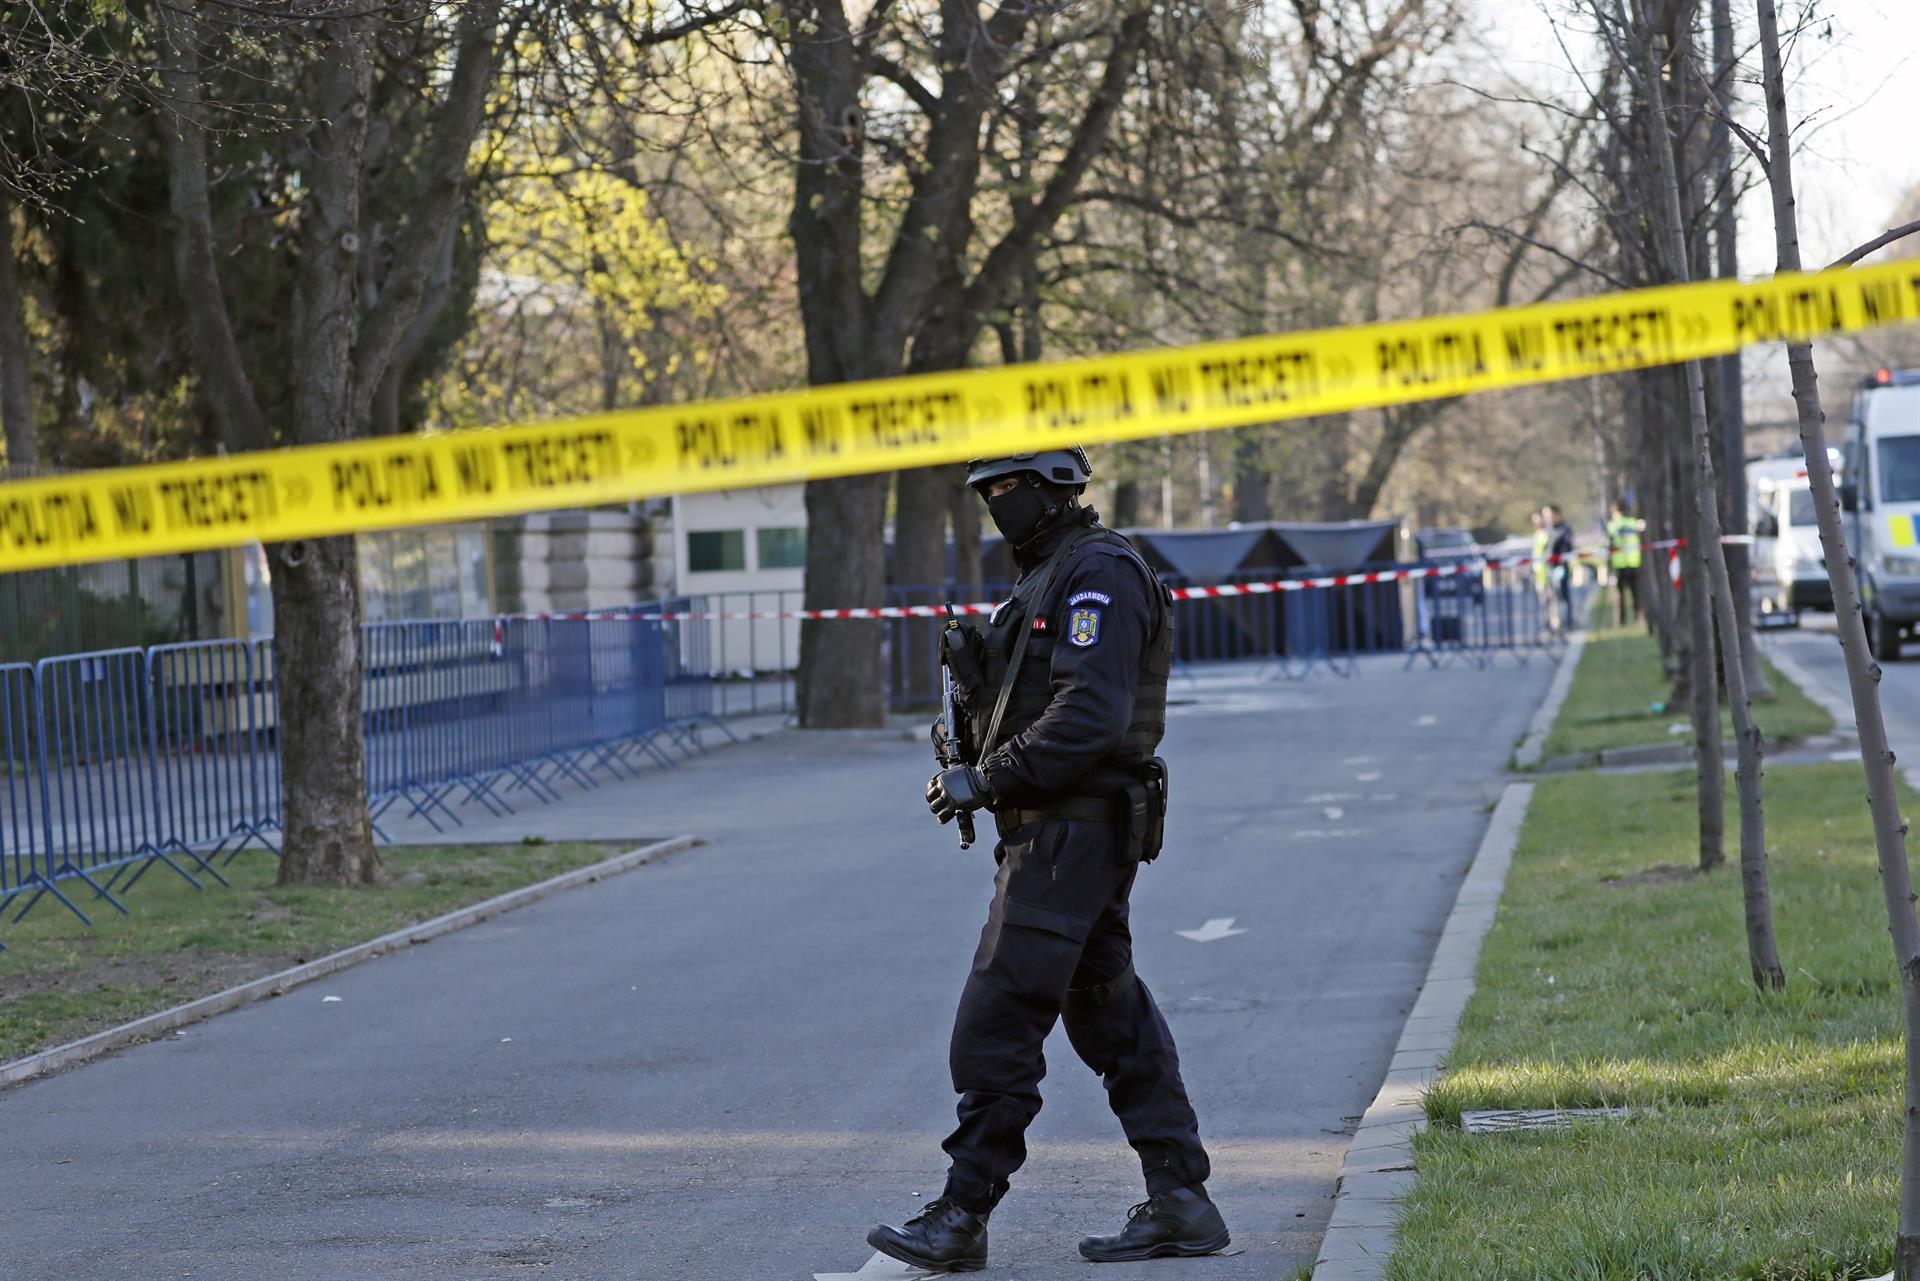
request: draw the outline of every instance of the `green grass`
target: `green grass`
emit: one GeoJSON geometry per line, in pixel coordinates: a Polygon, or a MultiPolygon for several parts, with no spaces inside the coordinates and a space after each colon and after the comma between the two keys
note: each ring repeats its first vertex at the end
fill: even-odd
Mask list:
{"type": "Polygon", "coordinates": [[[9,951],[0,952],[0,1063],[304,961],[607,857],[641,841],[406,847],[384,849],[385,877],[378,885],[346,889],[309,886],[275,887],[275,861],[262,850],[245,853],[223,870],[234,885],[196,891],[162,866],[150,870],[126,899],[132,914],[123,918],[103,901],[89,906],[85,885],[65,886],[96,920],[91,930],[54,901],[45,898],[22,923],[0,923],[9,951]]]}
{"type": "MultiPolygon", "coordinates": [[[[1544,747],[1543,759],[1630,745],[1674,741],[1669,726],[1685,723],[1691,736],[1690,710],[1682,707],[1660,712],[1650,711],[1651,705],[1666,698],[1668,691],[1656,641],[1639,628],[1599,628],[1591,631],[1567,698],[1544,747]]],[[[1762,657],[1762,661],[1778,699],[1770,703],[1754,702],[1755,716],[1770,746],[1831,731],[1833,718],[1762,657]]],[[[1730,713],[1722,707],[1723,734],[1731,744],[1730,713]]]]}
{"type": "Polygon", "coordinates": [[[1737,869],[1693,875],[1695,809],[1690,774],[1566,775],[1539,784],[1447,1072],[1426,1099],[1433,1128],[1415,1143],[1418,1177],[1387,1274],[1391,1281],[1732,1281],[1835,1281],[1881,1275],[1891,1269],[1900,1139],[1900,1006],[1859,767],[1841,764],[1774,768],[1767,775],[1773,902],[1789,990],[1763,998],[1748,978],[1737,869]],[[1465,1136],[1457,1127],[1463,1109],[1604,1105],[1636,1108],[1630,1120],[1581,1126],[1567,1135],[1465,1136]]]}

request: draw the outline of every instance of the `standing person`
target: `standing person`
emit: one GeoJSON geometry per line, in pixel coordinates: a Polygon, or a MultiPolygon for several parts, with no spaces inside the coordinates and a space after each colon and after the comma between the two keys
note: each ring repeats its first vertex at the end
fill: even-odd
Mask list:
{"type": "Polygon", "coordinates": [[[1554,584],[1553,573],[1556,567],[1550,558],[1552,536],[1546,518],[1545,509],[1537,509],[1530,513],[1533,529],[1531,558],[1536,594],[1547,634],[1557,637],[1563,626],[1560,609],[1560,599],[1554,584]]]}
{"type": "Polygon", "coordinates": [[[1641,560],[1641,521],[1625,513],[1622,503],[1616,500],[1612,503],[1606,527],[1610,568],[1615,590],[1616,626],[1625,627],[1629,621],[1637,621],[1641,614],[1638,579],[1641,560]]]}
{"type": "Polygon", "coordinates": [[[1171,598],[1132,546],[1077,502],[1092,474],[1084,451],[1077,448],[973,461],[966,476],[1009,545],[1021,573],[1011,598],[996,611],[976,654],[981,678],[967,696],[972,743],[982,745],[978,759],[943,770],[928,782],[927,803],[942,823],[981,808],[993,813],[999,834],[995,893],[956,1015],[949,1056],[959,1124],[943,1145],[951,1163],[943,1193],[900,1227],[876,1226],[867,1241],[883,1254],[925,1270],[977,1271],[987,1260],[987,1220],[1026,1156],[1024,1132],[1041,1106],[1042,1045],[1057,1020],[1063,1020],[1078,1057],[1104,1078],[1108,1099],[1141,1163],[1147,1195],[1117,1235],[1082,1239],[1079,1252],[1096,1262],[1210,1254],[1228,1245],[1229,1232],[1203,1185],[1211,1172],[1168,1025],[1133,966],[1127,904],[1138,864],[1157,855],[1167,775],[1155,751],[1162,737],[1173,648],[1171,598]]]}
{"type": "Polygon", "coordinates": [[[1572,531],[1558,506],[1549,503],[1543,509],[1542,515],[1549,535],[1549,555],[1552,560],[1552,577],[1559,607],[1560,624],[1557,630],[1568,630],[1576,624],[1571,602],[1571,586],[1575,549],[1572,531]]]}

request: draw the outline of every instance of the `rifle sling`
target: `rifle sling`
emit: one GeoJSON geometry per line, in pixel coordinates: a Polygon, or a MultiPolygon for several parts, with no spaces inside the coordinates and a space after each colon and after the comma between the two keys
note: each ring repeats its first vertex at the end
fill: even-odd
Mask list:
{"type": "MultiPolygon", "coordinates": [[[[1022,621],[1001,687],[995,708],[979,747],[982,765],[992,748],[1009,703],[1033,628],[1031,618],[1022,621]]],[[[1058,572],[1076,548],[1104,532],[1102,527],[1096,525],[1087,527],[1064,541],[1037,572],[1042,575],[1039,585],[1032,598],[1037,609],[1046,601],[1058,572]]]]}

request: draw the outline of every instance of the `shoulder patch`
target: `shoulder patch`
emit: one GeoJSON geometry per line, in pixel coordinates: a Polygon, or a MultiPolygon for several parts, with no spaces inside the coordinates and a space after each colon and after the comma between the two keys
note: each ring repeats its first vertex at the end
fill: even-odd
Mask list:
{"type": "Polygon", "coordinates": [[[1089,607],[1075,607],[1070,613],[1068,623],[1068,638],[1071,644],[1083,648],[1092,646],[1099,640],[1101,616],[1099,609],[1089,607]]]}
{"type": "Polygon", "coordinates": [[[1112,601],[1110,595],[1097,591],[1088,590],[1077,593],[1071,597],[1067,603],[1069,607],[1076,606],[1089,601],[1105,606],[1111,605],[1112,601]]]}

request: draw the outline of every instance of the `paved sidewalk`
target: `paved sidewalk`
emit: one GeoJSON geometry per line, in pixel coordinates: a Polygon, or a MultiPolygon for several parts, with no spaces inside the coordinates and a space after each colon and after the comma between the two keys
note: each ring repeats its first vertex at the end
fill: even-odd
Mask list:
{"type": "MultiPolygon", "coordinates": [[[[388,1281],[392,1278],[749,1281],[856,1272],[869,1260],[864,1231],[938,1192],[953,1101],[945,1074],[946,1031],[992,882],[986,848],[961,854],[919,801],[930,764],[921,732],[775,735],[462,832],[469,839],[705,834],[711,844],[65,1074],[0,1093],[0,1168],[9,1172],[3,1275],[21,1281],[189,1277],[236,1281],[388,1281]]],[[[1359,679],[1276,683],[1245,667],[1176,677],[1169,744],[1176,794],[1167,855],[1143,873],[1134,904],[1139,965],[1173,1022],[1239,1254],[1181,1265],[1182,1276],[1273,1281],[1314,1256],[1353,1119],[1374,1095],[1512,751],[1553,673],[1551,665],[1401,672],[1396,661],[1369,663],[1359,679]],[[1202,944],[1174,934],[1226,916],[1245,932],[1202,944]]],[[[995,1220],[989,1278],[1056,1278],[1081,1266],[1072,1244],[1086,1230],[1112,1230],[1138,1195],[1138,1172],[1094,1080],[1057,1033],[1031,1160],[995,1220]]],[[[1165,1263],[1103,1267],[1100,1281],[1165,1276],[1165,1263]]]]}

